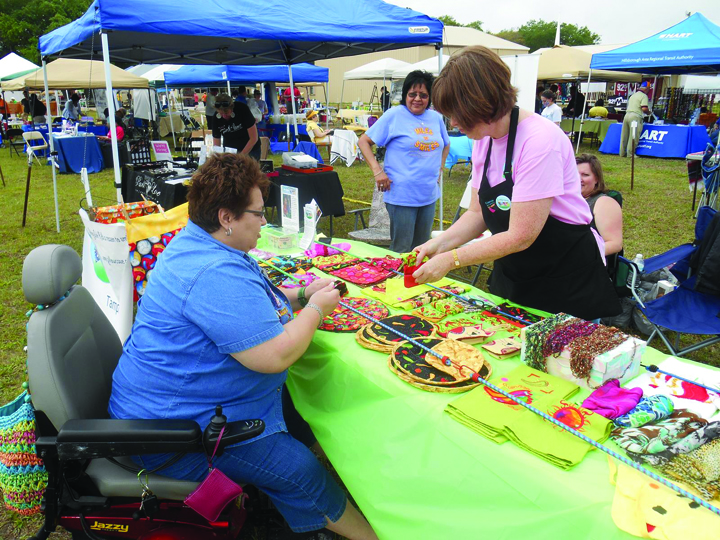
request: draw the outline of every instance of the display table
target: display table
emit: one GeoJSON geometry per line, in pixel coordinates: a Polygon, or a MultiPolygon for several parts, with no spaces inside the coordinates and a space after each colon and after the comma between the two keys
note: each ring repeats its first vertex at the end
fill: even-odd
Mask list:
{"type": "Polygon", "coordinates": [[[176,133],[182,133],[185,129],[180,112],[176,111],[172,113],[172,126],[170,116],[163,116],[159,117],[158,128],[159,136],[164,137],[169,135],[174,131],[176,133]]]}
{"type": "MultiPolygon", "coordinates": [[[[586,118],[582,126],[582,134],[596,134],[600,141],[604,141],[610,127],[618,123],[616,120],[594,120],[586,118]]],[[[573,119],[566,118],[561,121],[560,126],[562,130],[568,133],[572,132],[576,133],[580,132],[581,119],[575,119],[573,125],[573,119]]]]}
{"type": "MultiPolygon", "coordinates": [[[[637,147],[636,155],[641,156],[672,158],[685,158],[686,154],[705,150],[710,139],[704,126],[661,125],[644,124],[637,147]]],[[[599,149],[600,152],[608,154],[618,154],[621,140],[622,124],[618,123],[610,126],[603,142],[599,149]]]]}
{"type": "Polygon", "coordinates": [[[103,169],[104,164],[98,140],[93,133],[76,136],[70,136],[57,133],[52,133],[54,148],[58,155],[59,172],[64,173],[80,173],[83,167],[87,168],[87,173],[94,173],[99,172],[103,169]]]}
{"type": "Polygon", "coordinates": [[[124,166],[127,170],[122,182],[127,182],[127,194],[126,202],[139,202],[145,199],[155,202],[167,210],[171,209],[187,202],[187,186],[183,183],[192,177],[191,172],[178,171],[178,176],[166,176],[155,170],[142,170],[129,164],[124,166]]]}
{"type": "Polygon", "coordinates": [[[280,169],[279,175],[271,178],[271,187],[265,207],[273,207],[279,210],[281,206],[281,191],[280,186],[285,185],[299,188],[299,197],[298,201],[300,210],[314,198],[317,203],[324,217],[330,217],[330,232],[332,236],[332,217],[339,217],[345,215],[344,203],[342,199],[344,192],[337,173],[333,171],[307,174],[280,169]]]}
{"type": "MultiPolygon", "coordinates": [[[[387,369],[387,355],[362,348],[356,343],[354,333],[333,333],[318,331],[304,356],[291,367],[287,384],[297,409],[309,423],[337,473],[381,539],[436,540],[444,539],[627,540],[636,538],[618,529],[610,516],[614,490],[609,481],[608,457],[599,451],[591,451],[579,465],[566,472],[511,444],[498,445],[459,424],[442,411],[460,395],[428,393],[407,385],[387,369]]],[[[501,376],[520,364],[519,356],[506,360],[491,360],[494,377],[501,376]]],[[[387,250],[353,241],[351,252],[361,256],[383,256],[387,250]]],[[[667,357],[654,349],[647,349],[643,363],[659,363],[667,357]]],[[[357,286],[348,284],[350,295],[364,297],[357,286]]],[[[590,391],[583,390],[571,400],[579,403],[590,391]]],[[[258,248],[270,249],[262,238],[258,248]]],[[[617,450],[612,441],[605,444],[617,450]]]]}

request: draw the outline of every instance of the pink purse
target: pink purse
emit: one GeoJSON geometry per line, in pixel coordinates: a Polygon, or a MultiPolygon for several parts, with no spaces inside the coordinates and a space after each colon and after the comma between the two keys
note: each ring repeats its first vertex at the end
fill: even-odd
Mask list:
{"type": "Polygon", "coordinates": [[[206,479],[190,494],[185,499],[185,504],[209,521],[216,521],[226,506],[235,499],[243,494],[242,487],[229,478],[218,469],[213,468],[212,462],[224,432],[225,427],[223,427],[218,437],[212,456],[208,459],[209,473],[206,479]]]}

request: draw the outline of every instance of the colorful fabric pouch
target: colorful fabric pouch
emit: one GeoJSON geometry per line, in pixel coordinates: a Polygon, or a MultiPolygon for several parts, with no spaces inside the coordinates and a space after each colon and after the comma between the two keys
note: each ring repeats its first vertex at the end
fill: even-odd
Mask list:
{"type": "Polygon", "coordinates": [[[343,280],[361,286],[368,286],[385,280],[395,274],[393,272],[364,261],[357,264],[328,272],[330,274],[343,280]]]}
{"type": "Polygon", "coordinates": [[[36,435],[34,410],[26,391],[14,400],[0,409],[0,488],[5,508],[26,516],[40,512],[42,499],[47,485],[47,472],[41,459],[37,457],[35,447],[36,435]]]}
{"type": "Polygon", "coordinates": [[[636,407],[624,415],[616,418],[614,422],[617,426],[624,427],[638,427],[667,418],[674,410],[674,403],[669,397],[662,395],[656,395],[642,398],[636,407]]]}
{"type": "Polygon", "coordinates": [[[447,298],[438,300],[431,304],[422,306],[413,312],[415,315],[426,318],[434,322],[438,322],[447,317],[458,314],[463,312],[463,306],[458,302],[451,298],[447,298]]]}
{"type": "Polygon", "coordinates": [[[636,388],[628,389],[620,387],[619,380],[611,380],[594,390],[592,394],[586,398],[582,404],[583,407],[609,419],[613,419],[626,414],[635,408],[638,404],[643,395],[642,389],[636,388]]]}
{"type": "Polygon", "coordinates": [[[321,278],[311,272],[306,273],[298,273],[292,274],[294,278],[287,277],[281,282],[279,286],[287,289],[306,287],[313,282],[321,278]]]}
{"type": "Polygon", "coordinates": [[[667,450],[676,443],[707,424],[706,420],[689,411],[682,409],[676,409],[669,417],[656,423],[636,428],[616,428],[612,434],[612,438],[619,446],[627,451],[639,454],[654,454],[667,450]]]}
{"type": "MultiPolygon", "coordinates": [[[[325,244],[313,243],[309,249],[304,252],[306,256],[310,258],[330,256],[340,254],[341,252],[325,244]]],[[[349,251],[352,246],[348,243],[331,244],[343,251],[349,251]]]]}

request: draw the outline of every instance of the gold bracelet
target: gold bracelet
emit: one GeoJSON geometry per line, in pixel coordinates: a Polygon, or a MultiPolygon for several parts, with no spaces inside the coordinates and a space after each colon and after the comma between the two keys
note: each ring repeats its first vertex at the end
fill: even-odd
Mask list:
{"type": "Polygon", "coordinates": [[[456,249],[453,249],[452,252],[453,257],[455,266],[457,268],[461,266],[460,263],[456,249]]]}

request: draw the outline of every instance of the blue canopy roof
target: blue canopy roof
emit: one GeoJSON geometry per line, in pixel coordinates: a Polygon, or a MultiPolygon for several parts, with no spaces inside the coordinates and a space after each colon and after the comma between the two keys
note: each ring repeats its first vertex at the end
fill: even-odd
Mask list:
{"type": "Polygon", "coordinates": [[[683,21],[653,36],[621,48],[593,55],[590,66],[592,69],[617,70],[633,72],[663,74],[720,72],[720,28],[698,12],[683,21]]]}
{"type": "Polygon", "coordinates": [[[442,43],[442,22],[426,15],[377,0],[348,1],[344,0],[304,0],[301,5],[288,4],[286,0],[245,0],[239,5],[236,0],[206,0],[200,3],[190,0],[155,0],[150,4],[145,0],[95,0],[87,12],[80,18],[41,37],[39,41],[40,52],[44,56],[62,53],[64,57],[77,58],[102,57],[99,31],[107,32],[111,62],[198,64],[291,64],[414,46],[419,44],[442,43]],[[295,14],[300,9],[304,15],[295,14]]]}
{"type": "MultiPolygon", "coordinates": [[[[194,65],[192,66],[185,66],[174,71],[165,72],[165,81],[168,86],[199,85],[224,85],[228,80],[232,83],[279,82],[289,82],[288,65],[249,66],[229,65],[194,65]]],[[[305,63],[292,65],[293,83],[316,82],[328,82],[329,69],[305,63]]]]}

